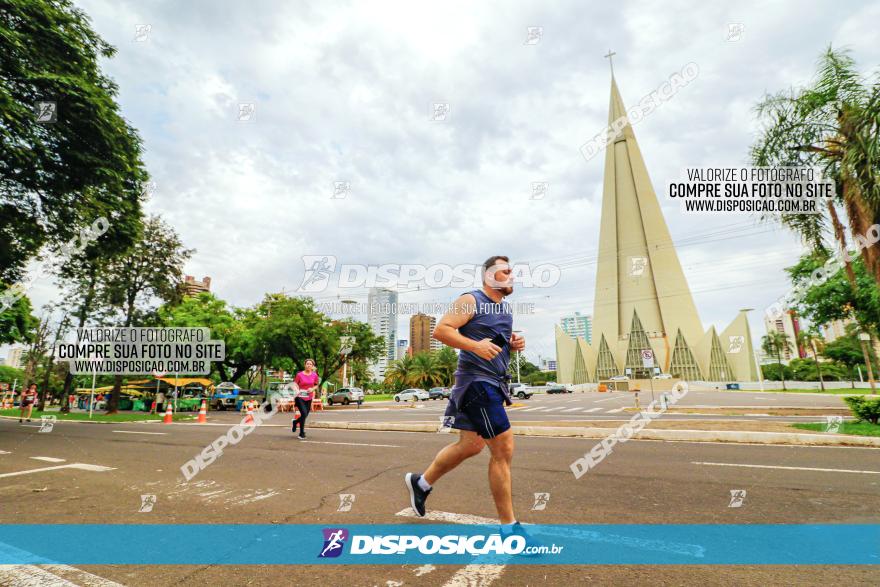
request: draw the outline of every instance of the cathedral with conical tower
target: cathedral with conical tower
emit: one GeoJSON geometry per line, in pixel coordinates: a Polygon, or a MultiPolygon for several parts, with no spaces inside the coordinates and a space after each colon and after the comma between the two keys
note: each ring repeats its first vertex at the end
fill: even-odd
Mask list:
{"type": "MultiPolygon", "coordinates": [[[[603,196],[591,344],[581,337],[571,337],[556,325],[557,381],[572,384],[595,382],[626,374],[632,379],[652,378],[653,369],[644,367],[642,351],[653,350],[654,364],[662,372],[688,381],[756,381],[757,377],[748,322],[745,312],[741,311],[728,328],[719,334],[714,327],[704,330],[630,123],[626,121],[621,131],[608,142],[605,155],[603,196]]],[[[609,126],[616,120],[626,120],[626,110],[612,72],[609,126]]]]}

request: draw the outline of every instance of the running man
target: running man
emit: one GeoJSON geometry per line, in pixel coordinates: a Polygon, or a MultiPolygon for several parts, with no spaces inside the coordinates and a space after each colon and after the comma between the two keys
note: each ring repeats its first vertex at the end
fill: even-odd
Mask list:
{"type": "Polygon", "coordinates": [[[460,296],[436,326],[432,337],[447,345],[461,350],[455,375],[455,382],[444,417],[444,424],[459,430],[459,441],[442,448],[424,474],[406,473],[405,482],[410,494],[412,508],[418,516],[425,516],[425,501],[438,480],[465,460],[480,453],[487,444],[490,450],[489,473],[490,488],[502,528],[511,531],[520,530],[513,511],[510,468],[514,449],[513,435],[504,405],[510,405],[508,367],[511,350],[523,352],[526,340],[512,331],[512,311],[503,298],[514,292],[508,257],[492,255],[483,265],[483,287],[460,296]]]}

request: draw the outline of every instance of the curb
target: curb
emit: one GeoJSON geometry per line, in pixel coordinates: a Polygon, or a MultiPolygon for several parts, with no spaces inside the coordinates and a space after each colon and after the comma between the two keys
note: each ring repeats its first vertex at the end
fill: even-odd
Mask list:
{"type": "MultiPolygon", "coordinates": [[[[631,437],[638,440],[654,440],[700,442],[717,442],[780,445],[813,446],[847,446],[880,447],[880,437],[870,437],[849,435],[813,434],[769,432],[681,430],[656,430],[644,429],[631,437]]],[[[613,434],[617,428],[567,427],[513,426],[514,434],[520,436],[551,437],[567,437],[601,439],[613,434]]],[[[433,433],[438,433],[438,424],[399,423],[393,422],[378,423],[363,422],[315,422],[311,427],[316,428],[433,433]]]]}

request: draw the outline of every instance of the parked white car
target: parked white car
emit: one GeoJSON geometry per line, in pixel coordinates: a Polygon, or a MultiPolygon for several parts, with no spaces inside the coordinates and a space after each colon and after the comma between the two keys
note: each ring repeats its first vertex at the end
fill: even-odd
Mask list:
{"type": "Polygon", "coordinates": [[[431,397],[427,391],[420,389],[416,389],[407,389],[399,393],[394,395],[394,402],[407,401],[427,401],[431,397]]]}
{"type": "Polygon", "coordinates": [[[672,375],[667,373],[663,373],[653,376],[653,379],[658,380],[663,380],[672,379],[672,375]]]}

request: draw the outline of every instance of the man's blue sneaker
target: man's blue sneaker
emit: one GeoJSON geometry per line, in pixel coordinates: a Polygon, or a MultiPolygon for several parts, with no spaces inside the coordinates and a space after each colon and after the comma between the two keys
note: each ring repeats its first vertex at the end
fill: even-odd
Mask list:
{"type": "Polygon", "coordinates": [[[425,502],[432,489],[425,491],[419,486],[418,482],[421,478],[421,474],[407,473],[405,476],[405,483],[410,494],[412,510],[420,517],[424,517],[426,512],[425,506],[425,502]]]}

